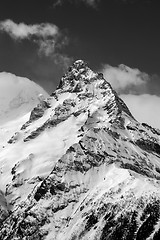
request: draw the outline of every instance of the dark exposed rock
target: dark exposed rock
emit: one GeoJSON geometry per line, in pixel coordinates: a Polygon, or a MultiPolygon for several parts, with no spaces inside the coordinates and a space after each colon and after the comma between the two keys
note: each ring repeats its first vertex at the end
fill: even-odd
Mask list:
{"type": "Polygon", "coordinates": [[[147,129],[152,131],[152,133],[159,135],[160,135],[160,130],[158,129],[156,129],[152,127],[145,123],[142,123],[142,127],[143,126],[147,129]]]}
{"type": "Polygon", "coordinates": [[[44,114],[46,110],[46,109],[51,108],[51,105],[49,99],[45,99],[47,100],[40,101],[42,102],[38,104],[31,112],[30,118],[29,121],[24,124],[21,128],[21,130],[27,129],[26,128],[27,126],[34,121],[35,121],[42,117],[44,114]]]}
{"type": "Polygon", "coordinates": [[[159,156],[160,154],[160,145],[156,143],[149,140],[140,139],[135,142],[135,143],[141,148],[146,151],[150,152],[154,152],[158,154],[159,156]]]}

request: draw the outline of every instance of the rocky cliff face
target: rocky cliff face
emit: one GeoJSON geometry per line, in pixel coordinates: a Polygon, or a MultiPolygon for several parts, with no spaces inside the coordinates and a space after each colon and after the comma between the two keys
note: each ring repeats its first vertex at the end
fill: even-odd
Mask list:
{"type": "Polygon", "coordinates": [[[6,143],[0,154],[1,171],[0,180],[0,223],[0,239],[6,240],[13,239],[18,240],[25,239],[29,240],[33,239],[58,240],[103,240],[160,239],[160,131],[149,126],[136,121],[123,101],[119,98],[110,85],[104,78],[102,74],[94,73],[82,60],[75,62],[61,80],[58,89],[47,99],[42,101],[31,113],[30,117],[17,133],[6,143]]]}

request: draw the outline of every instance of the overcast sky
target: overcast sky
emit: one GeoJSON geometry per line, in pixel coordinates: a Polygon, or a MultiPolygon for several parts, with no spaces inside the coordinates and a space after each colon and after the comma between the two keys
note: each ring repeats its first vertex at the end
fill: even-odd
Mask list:
{"type": "Polygon", "coordinates": [[[54,90],[63,74],[72,61],[78,59],[82,59],[88,62],[91,68],[94,70],[103,72],[105,77],[125,100],[138,120],[146,122],[160,128],[160,54],[160,25],[159,2],[154,0],[13,0],[0,0],[0,72],[4,71],[28,78],[40,84],[46,90],[50,93],[54,90]]]}

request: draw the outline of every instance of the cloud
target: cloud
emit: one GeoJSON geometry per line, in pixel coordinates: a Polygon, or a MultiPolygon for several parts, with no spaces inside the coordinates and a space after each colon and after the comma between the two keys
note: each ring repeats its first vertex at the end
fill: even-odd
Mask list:
{"type": "Polygon", "coordinates": [[[63,54],[63,47],[67,45],[69,41],[67,34],[62,31],[55,25],[51,23],[44,23],[38,24],[28,25],[24,23],[16,23],[11,20],[7,19],[9,20],[1,21],[0,24],[0,31],[3,32],[7,33],[10,37],[16,41],[20,41],[21,42],[26,39],[30,40],[38,46],[38,55],[39,57],[44,56],[48,58],[49,57],[51,61],[52,59],[53,64],[60,64],[62,69],[66,69],[66,65],[68,68],[68,63],[69,65],[72,60],[73,59],[67,56],[68,55],[63,54]]]}
{"type": "Polygon", "coordinates": [[[120,96],[124,101],[126,103],[130,110],[133,115],[138,121],[147,123],[153,127],[158,128],[160,129],[160,97],[159,97],[155,95],[146,94],[138,95],[127,94],[125,95],[120,95],[120,96]]]}
{"type": "MultiPolygon", "coordinates": [[[[55,6],[53,7],[64,5],[62,4],[67,2],[67,1],[71,3],[80,4],[78,3],[83,3],[91,7],[95,8],[99,5],[97,4],[102,0],[54,0],[53,6],[55,6]]],[[[114,0],[110,1],[113,2],[123,4],[132,4],[139,3],[139,0],[114,0]]],[[[142,0],[142,2],[146,3],[144,4],[148,3],[151,3],[152,0],[142,0]]]]}
{"type": "Polygon", "coordinates": [[[117,67],[113,67],[107,64],[103,66],[102,71],[106,80],[111,83],[112,86],[118,93],[127,105],[135,118],[141,122],[145,122],[154,127],[160,129],[160,89],[160,78],[158,75],[154,75],[150,76],[148,73],[142,72],[138,69],[133,69],[123,64],[122,64],[117,67]]]}
{"type": "Polygon", "coordinates": [[[108,82],[110,82],[113,88],[120,94],[136,94],[134,95],[147,94],[156,95],[160,96],[160,76],[156,74],[154,74],[150,75],[144,72],[143,72],[136,68],[130,68],[130,67],[123,64],[121,64],[117,67],[114,67],[106,64],[98,71],[103,72],[104,76],[108,82]]]}
{"type": "MultiPolygon", "coordinates": [[[[100,2],[100,0],[68,0],[68,2],[75,3],[77,4],[82,2],[83,3],[94,8],[97,6],[98,2],[100,2]]],[[[65,2],[67,1],[65,0],[56,0],[53,5],[55,7],[61,5],[65,2]]]]}
{"type": "Polygon", "coordinates": [[[53,37],[57,35],[59,31],[58,27],[56,25],[49,23],[36,24],[32,25],[27,25],[23,23],[16,24],[11,20],[10,19],[0,22],[0,30],[3,31],[7,32],[12,38],[21,40],[22,39],[31,38],[32,36],[36,36],[41,38],[46,39],[49,37],[53,37]]]}
{"type": "MultiPolygon", "coordinates": [[[[0,24],[0,31],[5,32],[10,35],[9,36],[15,40],[23,41],[21,40],[27,39],[31,40],[36,43],[39,47],[39,54],[43,54],[47,56],[49,56],[55,52],[57,44],[60,46],[60,42],[57,41],[62,40],[62,39],[62,35],[59,29],[56,25],[49,23],[45,23],[30,25],[28,25],[24,23],[18,23],[20,24],[15,23],[11,20],[7,19],[9,20],[1,21],[0,24]]],[[[62,45],[63,45],[63,41],[62,41],[62,45]]]]}
{"type": "Polygon", "coordinates": [[[82,0],[82,1],[90,6],[94,7],[97,6],[97,5],[100,0],[82,0]]]}
{"type": "Polygon", "coordinates": [[[119,93],[127,92],[131,93],[136,92],[137,94],[137,87],[139,92],[142,88],[144,92],[146,84],[149,80],[150,78],[148,74],[140,71],[139,69],[133,69],[123,64],[122,64],[117,67],[113,67],[109,65],[104,65],[102,71],[107,81],[111,83],[112,87],[119,93]]]}
{"type": "Polygon", "coordinates": [[[53,40],[49,39],[44,40],[46,41],[42,40],[35,41],[38,42],[39,48],[39,52],[38,50],[39,55],[43,55],[44,54],[46,56],[51,56],[55,51],[55,40],[51,39],[53,40]]]}
{"type": "Polygon", "coordinates": [[[95,7],[98,3],[100,1],[96,0],[85,0],[87,1],[84,0],[82,1],[89,5],[93,7],[95,7]]]}

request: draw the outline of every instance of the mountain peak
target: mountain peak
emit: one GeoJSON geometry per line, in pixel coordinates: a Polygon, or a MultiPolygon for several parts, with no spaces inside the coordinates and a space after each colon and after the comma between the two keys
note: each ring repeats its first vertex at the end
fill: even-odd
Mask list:
{"type": "Polygon", "coordinates": [[[0,154],[0,191],[0,222],[1,239],[15,239],[19,240],[30,239],[42,239],[69,240],[78,239],[82,240],[91,239],[101,240],[108,239],[116,240],[145,239],[160,239],[160,142],[160,133],[154,129],[135,120],[124,103],[101,74],[93,72],[83,60],[78,60],[69,68],[67,73],[62,77],[59,88],[49,98],[45,99],[40,94],[39,99],[40,103],[32,110],[29,121],[24,124],[21,128],[2,148],[0,154]]]}
{"type": "Polygon", "coordinates": [[[76,60],[73,64],[74,67],[78,70],[82,68],[88,67],[87,66],[87,62],[86,62],[82,60],[76,60]]]}
{"type": "Polygon", "coordinates": [[[85,83],[89,83],[90,79],[97,75],[88,67],[87,63],[82,60],[77,60],[69,67],[67,72],[66,73],[62,78],[58,87],[58,89],[62,89],[64,91],[68,91],[72,92],[78,83],[81,84],[85,82],[85,83]],[[84,80],[88,80],[89,81],[84,81],[84,80]]]}
{"type": "Polygon", "coordinates": [[[133,117],[129,110],[123,101],[119,98],[117,94],[112,88],[110,84],[104,77],[102,73],[96,73],[88,67],[87,63],[85,61],[81,60],[77,60],[71,65],[66,73],[61,79],[60,83],[57,89],[56,94],[69,93],[76,93],[78,97],[82,97],[83,94],[83,99],[88,98],[92,99],[92,102],[97,102],[98,99],[99,103],[99,108],[108,105],[107,109],[112,112],[113,115],[117,117],[118,113],[123,111],[130,115],[132,117],[133,117]]]}

